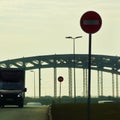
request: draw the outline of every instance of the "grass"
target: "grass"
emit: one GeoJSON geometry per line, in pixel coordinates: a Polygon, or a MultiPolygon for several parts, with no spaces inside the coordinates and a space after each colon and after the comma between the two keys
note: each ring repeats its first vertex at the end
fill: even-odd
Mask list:
{"type": "MultiPolygon", "coordinates": [[[[87,104],[55,104],[53,105],[52,106],[51,110],[52,116],[52,120],[87,120],[87,104]]],[[[107,104],[103,103],[105,104],[91,104],[91,120],[120,120],[120,103],[105,103],[107,104]]]]}

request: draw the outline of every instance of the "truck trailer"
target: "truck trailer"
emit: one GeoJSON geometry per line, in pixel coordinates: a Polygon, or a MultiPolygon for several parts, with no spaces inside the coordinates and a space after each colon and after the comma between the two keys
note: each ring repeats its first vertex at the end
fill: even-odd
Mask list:
{"type": "Polygon", "coordinates": [[[17,106],[21,108],[25,105],[24,104],[25,93],[27,89],[25,87],[25,70],[23,69],[18,69],[12,68],[8,69],[7,68],[3,69],[0,69],[0,107],[4,107],[6,105],[19,105],[17,106]]]}

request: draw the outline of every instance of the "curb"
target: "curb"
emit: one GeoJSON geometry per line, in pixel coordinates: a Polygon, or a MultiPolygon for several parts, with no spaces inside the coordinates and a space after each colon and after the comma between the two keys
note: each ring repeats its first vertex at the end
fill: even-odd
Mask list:
{"type": "Polygon", "coordinates": [[[52,120],[51,108],[51,106],[49,106],[48,111],[48,119],[51,120],[52,120]]]}

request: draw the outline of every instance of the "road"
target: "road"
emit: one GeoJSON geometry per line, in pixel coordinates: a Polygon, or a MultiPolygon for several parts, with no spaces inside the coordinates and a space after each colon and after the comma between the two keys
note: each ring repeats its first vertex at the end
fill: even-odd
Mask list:
{"type": "Polygon", "coordinates": [[[48,107],[46,106],[42,107],[26,107],[22,108],[8,107],[0,109],[0,120],[48,120],[48,107]]]}

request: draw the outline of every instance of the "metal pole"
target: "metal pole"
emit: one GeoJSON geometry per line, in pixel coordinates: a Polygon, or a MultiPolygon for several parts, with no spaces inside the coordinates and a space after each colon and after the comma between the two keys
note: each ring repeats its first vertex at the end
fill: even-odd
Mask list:
{"type": "Polygon", "coordinates": [[[114,73],[112,73],[112,95],[114,98],[114,73]]]}
{"type": "Polygon", "coordinates": [[[35,71],[30,71],[33,72],[34,76],[34,99],[36,95],[35,88],[35,71]]]}
{"type": "Polygon", "coordinates": [[[73,57],[74,61],[74,102],[76,102],[76,75],[75,66],[76,68],[75,63],[75,58],[76,60],[75,55],[75,40],[82,37],[83,36],[79,36],[72,38],[74,37],[69,36],[65,38],[70,39],[74,40],[73,41],[73,55],[74,59],[73,57]]]}
{"type": "Polygon", "coordinates": [[[56,82],[57,76],[57,71],[55,66],[54,69],[54,96],[56,99],[57,95],[57,80],[56,82]]]}
{"type": "Polygon", "coordinates": [[[85,69],[83,67],[83,97],[85,97],[85,69]]]}
{"type": "Polygon", "coordinates": [[[88,94],[88,72],[86,68],[86,73],[85,77],[86,75],[85,84],[85,89],[86,93],[85,91],[86,95],[87,98],[88,94]]]}
{"type": "Polygon", "coordinates": [[[61,103],[61,83],[60,81],[60,85],[59,94],[59,103],[61,103]]]}
{"type": "Polygon", "coordinates": [[[99,75],[100,71],[99,70],[97,71],[98,75],[97,73],[98,79],[98,86],[97,84],[98,88],[98,97],[100,97],[100,73],[99,75]]]}
{"type": "Polygon", "coordinates": [[[61,81],[60,84],[59,96],[61,99],[61,81]]]}
{"type": "Polygon", "coordinates": [[[103,96],[103,72],[101,70],[101,96],[103,96]]]}
{"type": "Polygon", "coordinates": [[[34,72],[34,99],[36,95],[35,86],[35,70],[34,72]]]}
{"type": "Polygon", "coordinates": [[[39,99],[41,96],[41,68],[39,68],[39,99]]]}
{"type": "Polygon", "coordinates": [[[116,74],[116,97],[120,96],[119,95],[119,91],[118,84],[119,86],[118,81],[118,74],[116,74]]]}
{"type": "Polygon", "coordinates": [[[89,120],[91,120],[91,41],[92,43],[91,38],[92,40],[92,36],[93,35],[89,34],[89,49],[88,62],[88,117],[87,115],[88,119],[89,120]]]}
{"type": "Polygon", "coordinates": [[[72,68],[68,68],[68,72],[69,80],[68,85],[69,83],[69,89],[68,87],[69,91],[69,97],[72,97],[72,68]]]}
{"type": "Polygon", "coordinates": [[[75,63],[76,58],[75,57],[75,38],[73,38],[73,50],[74,62],[74,102],[76,102],[76,76],[75,63]]]}

